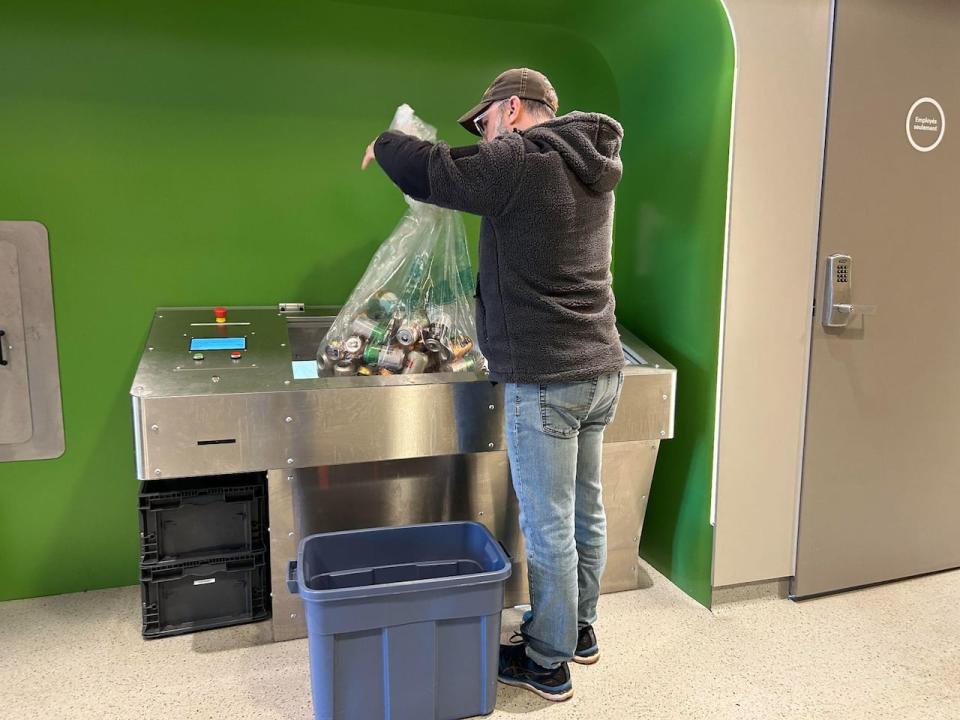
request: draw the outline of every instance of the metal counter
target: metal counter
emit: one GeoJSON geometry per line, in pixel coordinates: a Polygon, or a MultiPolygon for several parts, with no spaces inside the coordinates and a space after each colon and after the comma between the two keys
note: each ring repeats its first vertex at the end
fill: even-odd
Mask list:
{"type": "MultiPolygon", "coordinates": [[[[507,587],[507,604],[526,602],[526,567],[505,448],[502,387],[475,373],[297,379],[294,368],[309,366],[337,308],[301,306],[290,312],[268,307],[232,307],[224,324],[215,322],[212,308],[158,308],[131,390],[138,476],[143,480],[268,470],[274,640],[306,636],[299,598],[286,592],[283,575],[301,537],[317,532],[406,523],[472,519],[486,524],[514,556],[515,571],[507,587]],[[198,361],[189,347],[197,337],[245,345],[235,360],[227,350],[206,350],[198,361]]],[[[676,370],[634,336],[620,330],[628,360],[618,415],[605,434],[603,481],[608,518],[609,558],[602,589],[606,592],[637,587],[637,546],[660,440],[673,437],[676,370]]]]}

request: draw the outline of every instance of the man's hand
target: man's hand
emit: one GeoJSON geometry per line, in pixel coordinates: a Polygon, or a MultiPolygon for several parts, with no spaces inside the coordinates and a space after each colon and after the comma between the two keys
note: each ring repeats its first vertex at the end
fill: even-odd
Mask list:
{"type": "Polygon", "coordinates": [[[370,163],[375,160],[374,148],[376,140],[370,143],[365,152],[361,165],[361,170],[365,170],[370,163]]]}

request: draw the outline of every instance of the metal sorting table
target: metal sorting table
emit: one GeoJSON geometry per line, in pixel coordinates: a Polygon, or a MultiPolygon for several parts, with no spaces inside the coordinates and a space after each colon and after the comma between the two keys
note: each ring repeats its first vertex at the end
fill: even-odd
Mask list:
{"type": "MultiPolygon", "coordinates": [[[[302,537],[319,532],[423,522],[473,519],[486,525],[514,556],[514,573],[507,587],[507,605],[527,602],[525,557],[505,445],[502,388],[476,372],[362,377],[314,377],[316,352],[337,308],[282,306],[274,307],[232,307],[224,323],[215,322],[213,308],[158,308],[132,386],[137,472],[141,480],[268,471],[274,640],[306,637],[300,598],[286,592],[284,572],[302,537]],[[206,347],[197,360],[190,345],[206,347]]],[[[676,370],[637,338],[620,329],[628,361],[618,414],[605,433],[602,477],[608,521],[608,564],[602,581],[604,593],[638,587],[638,543],[660,440],[673,437],[676,370]]]]}

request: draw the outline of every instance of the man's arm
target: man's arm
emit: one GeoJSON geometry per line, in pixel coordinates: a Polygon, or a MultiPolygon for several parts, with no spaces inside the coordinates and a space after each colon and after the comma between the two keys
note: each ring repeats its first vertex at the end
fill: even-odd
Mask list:
{"type": "Polygon", "coordinates": [[[416,199],[447,208],[488,216],[494,216],[502,213],[519,183],[523,160],[523,142],[519,136],[508,136],[489,143],[453,148],[443,143],[435,144],[392,131],[381,134],[374,144],[374,151],[378,162],[394,183],[405,193],[416,199]]]}
{"type": "Polygon", "coordinates": [[[378,163],[391,180],[407,195],[422,201],[426,200],[430,193],[429,176],[429,155],[435,144],[400,132],[389,131],[381,134],[374,143],[374,152],[378,163]]]}

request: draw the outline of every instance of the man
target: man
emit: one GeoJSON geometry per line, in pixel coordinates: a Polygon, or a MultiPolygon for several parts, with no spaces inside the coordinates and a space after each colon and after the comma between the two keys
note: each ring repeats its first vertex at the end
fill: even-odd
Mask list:
{"type": "Polygon", "coordinates": [[[615,324],[610,268],[615,186],[623,173],[619,155],[623,129],[615,120],[600,114],[573,112],[556,118],[558,97],[545,75],[527,68],[508,70],[497,77],[477,105],[459,120],[462,126],[485,140],[477,145],[453,148],[443,143],[430,143],[396,132],[383,132],[367,150],[362,168],[374,158],[403,192],[421,201],[482,216],[476,312],[479,345],[489,364],[491,380],[504,383],[508,451],[527,552],[531,610],[524,616],[519,643],[500,647],[499,681],[528,689],[549,700],[567,700],[573,692],[567,660],[588,664],[598,661],[599,651],[594,631],[600,578],[606,559],[606,522],[601,498],[600,469],[604,427],[613,419],[622,386],[624,357],[615,324]]]}

